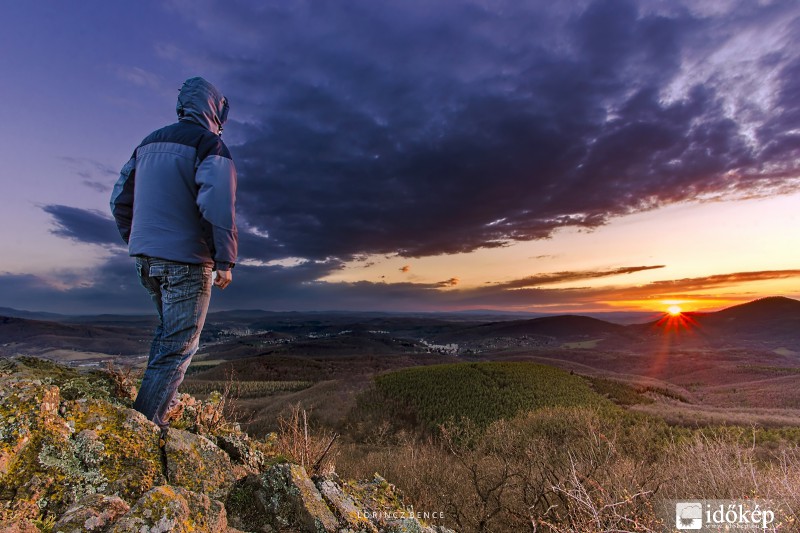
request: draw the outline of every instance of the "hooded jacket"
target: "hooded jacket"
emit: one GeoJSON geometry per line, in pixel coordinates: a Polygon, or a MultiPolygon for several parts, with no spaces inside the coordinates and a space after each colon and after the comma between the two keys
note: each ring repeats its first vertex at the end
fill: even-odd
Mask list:
{"type": "Polygon", "coordinates": [[[201,77],[188,79],[183,85],[177,101],[178,122],[153,132],[135,149],[131,158],[123,167],[111,197],[111,210],[123,239],[129,246],[130,255],[142,255],[192,264],[213,263],[218,270],[228,270],[236,263],[238,239],[235,217],[236,171],[229,151],[220,136],[228,111],[228,101],[214,86],[201,77]]]}

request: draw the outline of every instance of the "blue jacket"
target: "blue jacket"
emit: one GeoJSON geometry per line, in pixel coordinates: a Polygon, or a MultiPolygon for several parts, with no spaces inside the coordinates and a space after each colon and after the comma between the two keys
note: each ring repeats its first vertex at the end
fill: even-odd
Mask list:
{"type": "Polygon", "coordinates": [[[111,197],[111,210],[123,239],[129,246],[129,255],[142,255],[187,263],[215,263],[216,269],[227,270],[236,262],[238,239],[235,217],[236,172],[230,153],[220,136],[228,111],[227,99],[213,86],[202,78],[191,78],[185,82],[179,94],[177,108],[180,121],[153,132],[142,141],[122,170],[111,197]]]}

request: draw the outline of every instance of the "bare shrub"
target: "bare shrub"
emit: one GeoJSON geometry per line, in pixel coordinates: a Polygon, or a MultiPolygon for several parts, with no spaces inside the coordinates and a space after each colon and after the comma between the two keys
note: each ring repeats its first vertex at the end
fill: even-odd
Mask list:
{"type": "Polygon", "coordinates": [[[333,448],[339,434],[320,429],[311,430],[308,423],[308,412],[298,403],[292,405],[288,414],[278,418],[278,429],[275,442],[275,447],[277,451],[288,459],[306,468],[310,475],[323,475],[333,472],[335,465],[335,459],[337,451],[333,448]]]}
{"type": "Polygon", "coordinates": [[[762,499],[780,502],[788,508],[796,523],[800,523],[800,449],[796,446],[786,446],[768,453],[755,444],[755,429],[729,428],[726,433],[698,431],[689,439],[671,445],[659,467],[674,473],[674,481],[664,488],[665,498],[684,499],[762,499]],[[750,445],[742,444],[746,442],[750,432],[750,445]]]}
{"type": "Polygon", "coordinates": [[[497,421],[482,432],[466,421],[442,427],[439,440],[387,435],[383,426],[375,427],[376,435],[370,444],[348,445],[337,463],[342,475],[365,478],[376,471],[397,485],[419,510],[444,511],[446,526],[465,532],[492,532],[521,531],[557,533],[593,533],[626,531],[647,533],[665,530],[657,509],[663,500],[704,499],[764,499],[779,502],[790,510],[789,522],[800,523],[800,447],[789,445],[758,446],[754,430],[729,428],[724,430],[672,430],[648,418],[612,417],[588,408],[553,408],[524,413],[512,419],[497,421]]]}
{"type": "Polygon", "coordinates": [[[114,396],[121,399],[131,401],[135,400],[137,393],[137,388],[136,383],[139,377],[132,367],[128,366],[118,367],[114,365],[112,361],[107,361],[103,369],[115,387],[114,396]]]}

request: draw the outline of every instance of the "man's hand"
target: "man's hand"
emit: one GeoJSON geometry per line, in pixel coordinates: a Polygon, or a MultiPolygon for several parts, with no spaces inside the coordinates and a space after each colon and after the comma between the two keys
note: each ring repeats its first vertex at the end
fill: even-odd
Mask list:
{"type": "Polygon", "coordinates": [[[230,270],[216,270],[216,277],[213,284],[221,289],[225,289],[232,281],[232,274],[230,270]]]}

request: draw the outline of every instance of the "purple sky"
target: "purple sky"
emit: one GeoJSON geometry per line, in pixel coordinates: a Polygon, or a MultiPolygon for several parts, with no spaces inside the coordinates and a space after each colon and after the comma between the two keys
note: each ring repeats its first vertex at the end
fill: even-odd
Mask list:
{"type": "MultiPolygon", "coordinates": [[[[606,307],[616,289],[620,302],[646,299],[634,288],[682,281],[694,291],[720,290],[718,274],[733,275],[729,282],[791,280],[781,291],[798,295],[796,239],[772,242],[775,233],[797,233],[793,215],[800,174],[800,5],[796,2],[592,1],[570,2],[361,0],[276,2],[30,2],[6,5],[0,47],[6,127],[0,133],[2,172],[0,306],[71,313],[148,311],[149,304],[109,218],[108,197],[118,171],[140,140],[154,129],[174,121],[174,101],[183,79],[200,74],[216,84],[231,100],[231,116],[224,133],[240,173],[238,216],[241,234],[241,257],[231,289],[214,295],[212,308],[315,309],[451,309],[468,307],[589,309],[606,307]],[[760,221],[753,204],[774,218],[774,225],[760,229],[771,244],[750,261],[733,249],[729,263],[721,263],[717,236],[703,233],[709,255],[679,261],[680,245],[666,255],[636,253],[646,242],[642,226],[623,235],[629,251],[550,262],[542,258],[574,254],[576,232],[602,237],[639,215],[667,224],[671,206],[709,206],[699,214],[726,226],[733,211],[760,221]],[[503,258],[508,270],[487,272],[486,253],[503,258]],[[597,285],[617,276],[633,276],[621,284],[597,285]]],[[[730,285],[718,301],[762,295],[771,288],[741,290],[735,298],[730,285]]]]}

